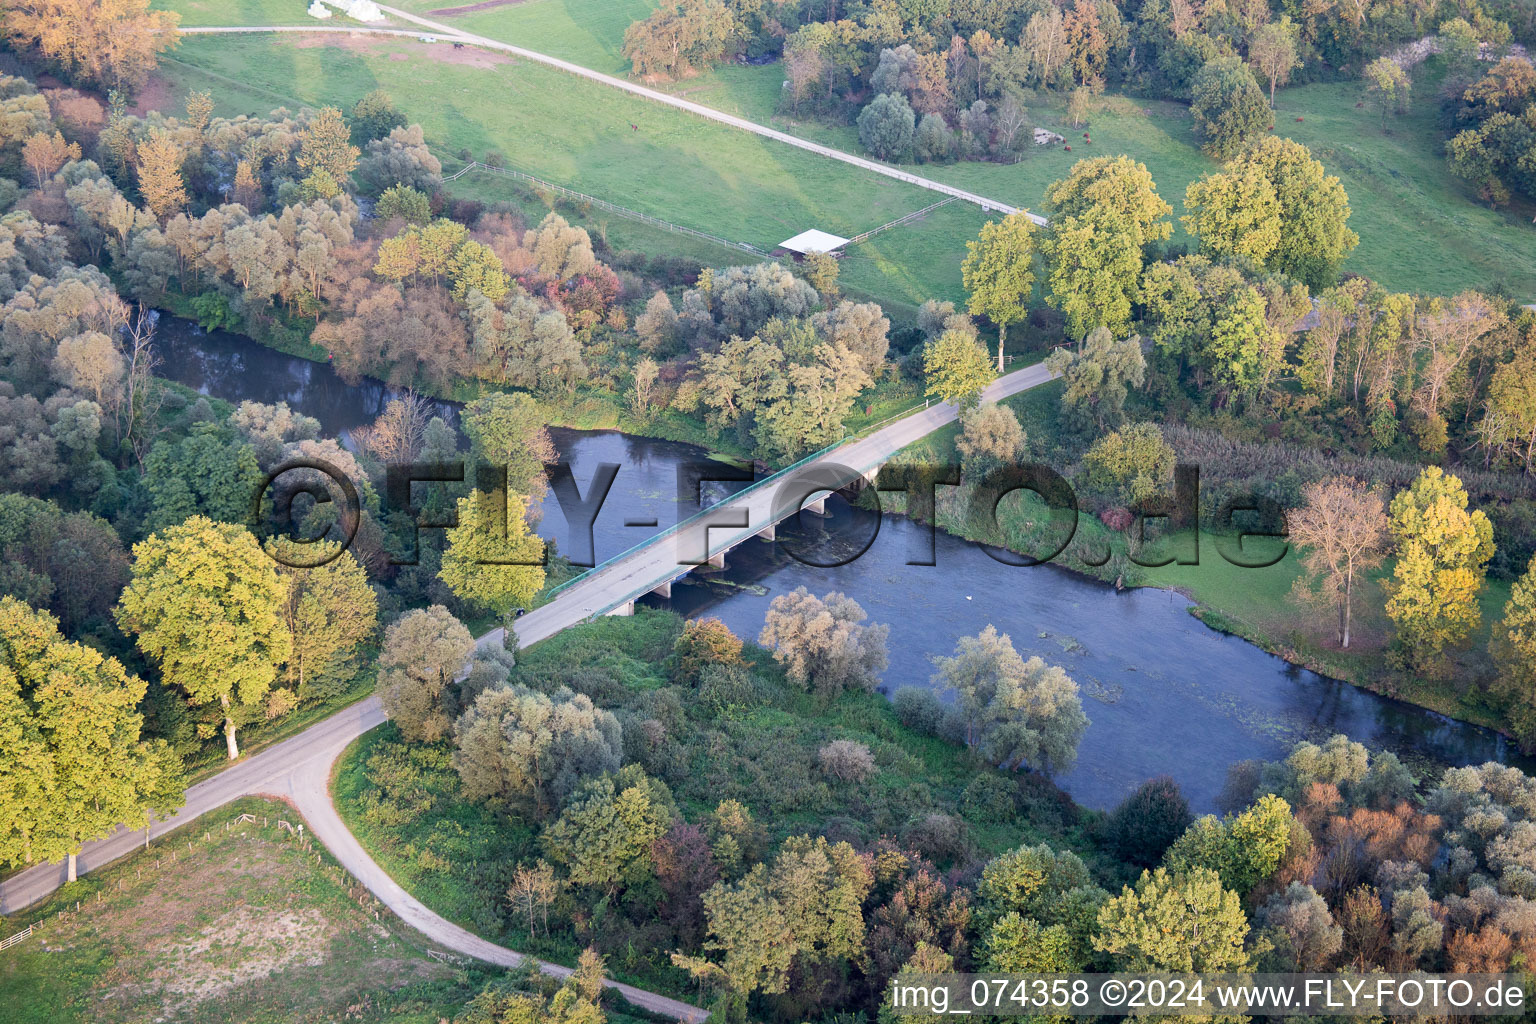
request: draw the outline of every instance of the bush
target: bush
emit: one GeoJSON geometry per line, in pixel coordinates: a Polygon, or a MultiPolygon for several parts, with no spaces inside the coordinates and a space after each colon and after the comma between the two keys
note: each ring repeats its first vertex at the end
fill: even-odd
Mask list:
{"type": "Polygon", "coordinates": [[[674,644],[672,662],[672,679],[681,685],[694,686],[699,684],[703,670],[709,665],[735,665],[741,663],[742,643],[719,618],[706,618],[687,621],[674,644]]]}
{"type": "Polygon", "coordinates": [[[962,819],[942,812],[933,812],[913,820],[903,831],[903,843],[936,865],[964,860],[971,851],[967,825],[962,819]]]}
{"type": "Polygon", "coordinates": [[[850,740],[836,740],[823,745],[818,752],[818,761],[823,772],[831,778],[842,781],[863,782],[874,776],[877,772],[873,755],[865,744],[850,740]]]}
{"type": "Polygon", "coordinates": [[[733,708],[747,708],[763,703],[755,678],[746,666],[737,664],[711,664],[705,666],[699,674],[698,697],[696,704],[705,714],[712,718],[721,716],[733,708]]]}
{"type": "Polygon", "coordinates": [[[938,735],[945,718],[945,707],[937,695],[930,690],[915,686],[904,686],[897,689],[893,697],[893,704],[898,720],[905,726],[924,735],[938,735]]]}
{"type": "Polygon", "coordinates": [[[979,774],[967,785],[962,795],[962,802],[965,812],[972,817],[981,820],[996,820],[1012,818],[1018,809],[1015,788],[1009,781],[993,774],[979,774]]]}
{"type": "Polygon", "coordinates": [[[1169,846],[1183,834],[1193,820],[1190,809],[1176,782],[1167,776],[1160,776],[1144,783],[1112,812],[1108,824],[1109,838],[1116,853],[1120,858],[1142,867],[1149,867],[1158,863],[1169,846]]]}

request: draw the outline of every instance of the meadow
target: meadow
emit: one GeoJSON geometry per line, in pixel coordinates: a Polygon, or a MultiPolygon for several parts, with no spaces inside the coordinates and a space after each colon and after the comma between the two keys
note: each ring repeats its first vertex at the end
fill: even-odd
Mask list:
{"type": "Polygon", "coordinates": [[[5,920],[4,935],[34,923],[34,934],[0,955],[0,999],[6,1021],[22,1024],[102,1024],[121,1021],[194,1020],[208,1024],[338,1020],[432,1024],[457,1012],[490,974],[478,968],[460,969],[428,956],[426,941],[367,896],[317,847],[307,848],[277,824],[278,818],[298,822],[290,807],[275,801],[246,797],[156,842],[153,847],[90,874],[31,909],[5,920]]]}
{"type": "MultiPolygon", "coordinates": [[[[350,105],[371,89],[384,88],[408,119],[421,124],[434,151],[447,158],[465,151],[481,161],[493,152],[519,170],[652,216],[765,249],[812,226],[850,237],[925,207],[937,197],[925,190],[646,102],[543,66],[483,52],[396,38],[277,37],[253,36],[188,37],[162,66],[151,89],[159,109],[176,110],[191,90],[211,90],[221,115],[264,112],[280,105],[350,105]]],[[[894,307],[912,307],[930,297],[961,298],[958,258],[985,220],[976,208],[953,202],[917,224],[885,233],[850,255],[848,286],[894,307]]],[[[636,247],[671,252],[679,236],[635,238],[636,247]]],[[[708,261],[721,266],[751,258],[722,249],[708,261]]],[[[481,180],[470,194],[495,199],[495,185],[481,180]]]]}
{"type": "MultiPolygon", "coordinates": [[[[1373,109],[1360,107],[1361,86],[1353,81],[1297,86],[1278,93],[1276,131],[1305,144],[1343,184],[1353,203],[1351,225],[1362,241],[1344,269],[1374,278],[1394,290],[1446,295],[1468,287],[1498,288],[1523,301],[1536,300],[1536,249],[1527,205],[1492,211],[1446,169],[1437,97],[1443,72],[1434,61],[1415,69],[1412,111],[1383,125],[1373,109]]],[[[1187,108],[1178,103],[1106,95],[1082,130],[1067,123],[1062,98],[1041,94],[1030,107],[1032,121],[1068,136],[1073,151],[1057,146],[1028,152],[1018,164],[966,163],[920,166],[923,175],[1016,205],[1038,208],[1048,183],[1063,177],[1082,156],[1125,153],[1145,163],[1179,217],[1187,184],[1218,166],[1198,150],[1187,108]]],[[[456,5],[446,0],[400,0],[399,7],[475,33],[539,50],[614,75],[628,71],[620,51],[625,27],[651,10],[650,0],[528,0],[460,14],[431,14],[456,5]]],[[[777,64],[757,67],[729,65],[661,87],[722,110],[855,153],[863,152],[852,125],[832,125],[778,113],[783,70],[777,64]]],[[[886,251],[850,253],[879,267],[872,275],[856,269],[857,287],[873,281],[875,291],[911,297],[917,281],[930,283],[929,294],[952,297],[963,247],[947,248],[949,272],[935,277],[937,251],[964,238],[945,228],[929,228],[925,237],[902,241],[903,230],[881,237],[886,251]]],[[[172,0],[188,24],[295,23],[294,11],[278,0],[241,0],[225,6],[206,0],[172,0]]],[[[856,170],[832,167],[829,173],[859,176],[856,170]]],[[[1191,241],[1176,224],[1174,243],[1191,241]]],[[[649,118],[656,122],[664,112],[650,106],[649,118]]]]}

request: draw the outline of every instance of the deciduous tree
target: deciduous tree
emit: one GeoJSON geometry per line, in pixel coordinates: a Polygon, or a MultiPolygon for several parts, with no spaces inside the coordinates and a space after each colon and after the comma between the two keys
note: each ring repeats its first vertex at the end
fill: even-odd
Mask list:
{"type": "Polygon", "coordinates": [[[1034,286],[1034,224],[1023,211],[983,226],[978,239],[967,243],[968,254],[962,265],[962,280],[968,294],[968,310],[975,315],[985,315],[999,328],[997,372],[1003,373],[1006,331],[1009,324],[1022,321],[1028,314],[1034,286]]]}
{"type": "Polygon", "coordinates": [[[886,642],[890,627],[860,625],[867,616],[857,602],[836,591],[817,599],[802,586],[788,594],[780,594],[771,602],[758,642],[771,649],[791,680],[801,686],[829,696],[848,688],[873,689],[887,666],[886,642]]]}
{"type": "Polygon", "coordinates": [[[457,526],[448,529],[439,577],[461,600],[485,610],[505,613],[518,606],[526,606],[544,584],[544,542],[529,529],[526,517],[526,499],[499,489],[487,492],[476,489],[458,501],[457,526]]]}
{"type": "Polygon", "coordinates": [[[293,650],[281,614],[287,590],[277,573],[275,563],[245,528],[196,516],[135,544],[131,580],[123,592],[116,614],[123,631],[136,635],[139,648],[159,665],[165,682],[184,691],[197,704],[218,702],[223,709],[229,759],[237,759],[236,706],[249,708],[260,702],[293,650]]]}
{"type": "Polygon", "coordinates": [[[1354,585],[1357,576],[1380,564],[1385,554],[1388,524],[1382,495],[1351,478],[1339,477],[1309,484],[1303,490],[1303,506],[1288,513],[1287,523],[1291,539],[1304,550],[1301,563],[1308,574],[1320,583],[1329,602],[1337,612],[1337,637],[1341,647],[1350,646],[1354,585]]]}
{"type": "Polygon", "coordinates": [[[1434,466],[1426,468],[1409,488],[1399,493],[1391,502],[1389,524],[1397,555],[1386,611],[1397,627],[1398,652],[1409,665],[1421,670],[1432,666],[1446,646],[1461,642],[1478,624],[1481,617],[1477,596],[1494,549],[1492,525],[1482,510],[1468,510],[1467,494],[1459,479],[1434,466]]]}
{"type": "Polygon", "coordinates": [[[943,334],[926,345],[923,352],[926,395],[967,408],[977,405],[983,390],[996,376],[987,353],[972,331],[946,330],[943,334]]]}
{"type": "Polygon", "coordinates": [[[449,686],[467,667],[476,643],[462,623],[440,604],[407,612],[386,629],[380,656],[379,692],[386,712],[407,739],[434,742],[449,734],[457,709],[449,686]]]}

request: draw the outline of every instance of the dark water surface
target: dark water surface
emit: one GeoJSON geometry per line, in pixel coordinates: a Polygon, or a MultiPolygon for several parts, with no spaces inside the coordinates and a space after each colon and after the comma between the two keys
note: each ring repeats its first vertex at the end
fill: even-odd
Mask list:
{"type": "MultiPolygon", "coordinates": [[[[1147,589],[1123,592],[1052,566],[1022,568],[1003,565],[969,542],[938,533],[935,566],[906,564],[915,546],[925,545],[926,529],[900,517],[885,517],[869,550],[849,564],[823,569],[791,557],[786,548],[799,544],[812,561],[827,563],[875,530],[876,516],[833,501],[831,517],[780,530],[780,544],[753,540],[728,554],[725,572],[685,578],[669,604],[682,614],[716,614],[743,637],[756,637],[771,597],[803,585],[818,594],[837,589],[857,599],[873,622],[889,624],[891,656],[885,686],[929,685],[932,656],[952,653],[956,639],[992,625],[1009,634],[1019,651],[1061,665],[1079,682],[1090,723],[1075,770],[1057,780],[1077,801],[1089,807],[1109,808],[1149,776],[1171,774],[1197,809],[1210,809],[1231,763],[1247,758],[1275,758],[1300,739],[1323,739],[1335,732],[1409,756],[1458,765],[1498,760],[1536,768],[1494,733],[1300,669],[1237,638],[1211,630],[1188,613],[1189,602],[1175,592],[1147,589]]],[[[164,316],[157,344],[162,374],[212,396],[232,400],[283,401],[320,421],[326,433],[339,434],[373,420],[396,392],[375,381],[348,386],[327,366],[283,355],[240,337],[164,316]]],[[[622,467],[593,528],[597,559],[610,558],[695,510],[678,498],[678,465],[706,457],[697,447],[610,432],[551,429],[552,438],[584,495],[600,462],[622,467]],[[655,520],[656,527],[625,524],[655,520]]],[[[569,554],[586,552],[585,539],[573,537],[553,495],[546,497],[539,532],[569,554]]],[[[439,415],[456,422],[453,403],[437,403],[439,415]]]]}

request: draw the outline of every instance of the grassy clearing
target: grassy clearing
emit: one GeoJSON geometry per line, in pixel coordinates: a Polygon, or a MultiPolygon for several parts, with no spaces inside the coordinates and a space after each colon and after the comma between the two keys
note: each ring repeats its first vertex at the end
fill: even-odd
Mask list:
{"type": "MultiPolygon", "coordinates": [[[[849,237],[931,204],[933,193],[634,98],[540,65],[449,46],[395,38],[189,37],[160,71],[170,110],[192,89],[211,89],[221,114],[254,113],[285,103],[350,105],[373,88],[387,89],[406,116],[421,123],[439,153],[502,154],[511,166],[634,210],[765,249],[812,225],[849,237]]],[[[869,251],[879,261],[852,274],[850,285],[880,299],[911,306],[930,296],[935,285],[957,294],[959,254],[983,221],[950,205],[919,225],[881,235],[869,251]]]]}
{"type": "Polygon", "coordinates": [[[453,1015],[491,974],[479,969],[459,970],[428,957],[424,938],[383,911],[375,920],[376,903],[351,884],[326,854],[306,850],[274,822],[298,820],[290,808],[274,801],[247,797],[58,893],[43,904],[6,922],[6,934],[35,921],[34,935],[0,955],[0,996],[6,1020],[15,1024],[196,1020],[201,1024],[285,1022],[307,1020],[434,1022],[453,1015]],[[223,827],[244,812],[257,820],[223,827]]]}

